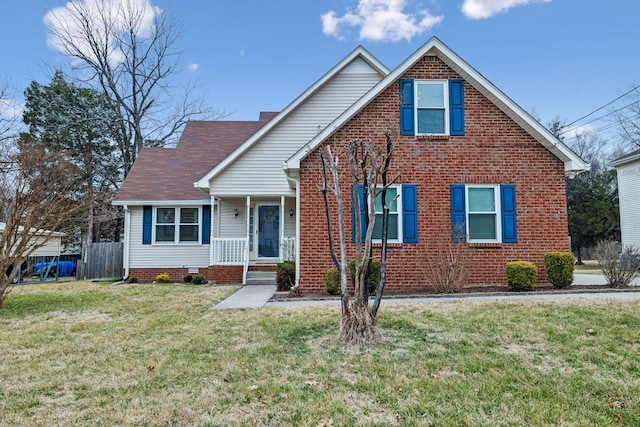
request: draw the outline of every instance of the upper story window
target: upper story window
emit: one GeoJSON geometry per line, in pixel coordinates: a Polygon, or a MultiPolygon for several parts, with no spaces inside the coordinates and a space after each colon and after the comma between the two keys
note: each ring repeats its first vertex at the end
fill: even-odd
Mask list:
{"type": "Polygon", "coordinates": [[[162,242],[175,243],[199,243],[200,217],[200,208],[196,207],[171,208],[165,207],[156,207],[155,226],[155,242],[162,243],[162,242]]]}
{"type": "Polygon", "coordinates": [[[415,116],[415,123],[417,123],[416,134],[449,134],[449,121],[445,119],[449,117],[448,86],[446,81],[415,81],[415,97],[416,101],[415,116]]]}
{"type": "Polygon", "coordinates": [[[400,127],[402,135],[454,135],[459,136],[465,134],[464,123],[464,82],[460,80],[424,80],[400,79],[400,127]]]}

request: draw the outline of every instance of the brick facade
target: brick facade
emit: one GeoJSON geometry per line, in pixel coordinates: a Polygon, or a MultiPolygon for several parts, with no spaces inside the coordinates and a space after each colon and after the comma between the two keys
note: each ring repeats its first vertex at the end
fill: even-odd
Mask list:
{"type": "MultiPolygon", "coordinates": [[[[568,232],[563,163],[472,86],[464,82],[465,135],[431,138],[398,135],[399,111],[399,86],[396,81],[384,91],[326,141],[335,153],[345,149],[349,141],[356,140],[384,142],[384,131],[395,130],[395,147],[390,176],[400,173],[398,183],[417,184],[418,206],[418,244],[392,244],[388,251],[388,267],[387,290],[396,291],[425,288],[424,266],[429,244],[438,236],[445,236],[451,228],[450,185],[479,183],[516,184],[518,243],[482,244],[472,245],[472,270],[469,284],[476,285],[506,284],[505,264],[516,259],[534,262],[539,270],[538,283],[547,283],[542,256],[549,251],[566,251],[568,247],[568,232]]],[[[320,156],[316,149],[303,160],[300,170],[301,235],[300,240],[300,285],[302,290],[323,290],[324,270],[331,265],[322,195],[318,190],[321,180],[320,156]]],[[[420,79],[461,79],[458,74],[435,56],[424,56],[401,78],[420,79]]],[[[351,242],[350,180],[346,156],[341,155],[342,178],[341,187],[345,195],[345,212],[349,257],[355,257],[355,246],[351,242]]]]}

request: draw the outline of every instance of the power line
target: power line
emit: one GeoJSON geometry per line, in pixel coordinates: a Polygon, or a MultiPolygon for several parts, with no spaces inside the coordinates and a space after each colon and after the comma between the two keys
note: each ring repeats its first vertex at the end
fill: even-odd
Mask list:
{"type": "Polygon", "coordinates": [[[586,118],[603,109],[629,94],[639,88],[640,88],[640,84],[631,89],[627,92],[619,96],[613,100],[602,106],[583,116],[564,126],[562,127],[569,127],[582,120],[586,118]]]}

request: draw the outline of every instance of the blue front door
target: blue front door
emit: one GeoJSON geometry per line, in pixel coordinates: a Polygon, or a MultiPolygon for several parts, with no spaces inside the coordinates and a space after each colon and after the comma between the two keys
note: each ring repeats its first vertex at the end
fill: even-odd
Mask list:
{"type": "Polygon", "coordinates": [[[279,228],[279,211],[280,207],[277,205],[260,205],[258,208],[258,258],[279,258],[279,237],[280,233],[279,228]]]}

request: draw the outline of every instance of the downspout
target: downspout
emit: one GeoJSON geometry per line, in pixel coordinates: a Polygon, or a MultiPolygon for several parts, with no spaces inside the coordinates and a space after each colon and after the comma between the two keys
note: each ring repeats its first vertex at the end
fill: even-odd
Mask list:
{"type": "Polygon", "coordinates": [[[297,178],[293,178],[296,186],[296,218],[295,231],[296,235],[295,254],[295,283],[293,288],[296,292],[299,288],[300,268],[300,181],[299,177],[295,177],[297,178]]]}
{"type": "Polygon", "coordinates": [[[128,207],[128,205],[124,205],[123,207],[125,215],[124,222],[124,236],[123,259],[123,263],[124,271],[123,280],[127,280],[129,278],[130,260],[130,240],[131,238],[130,233],[131,213],[128,207]]]}

